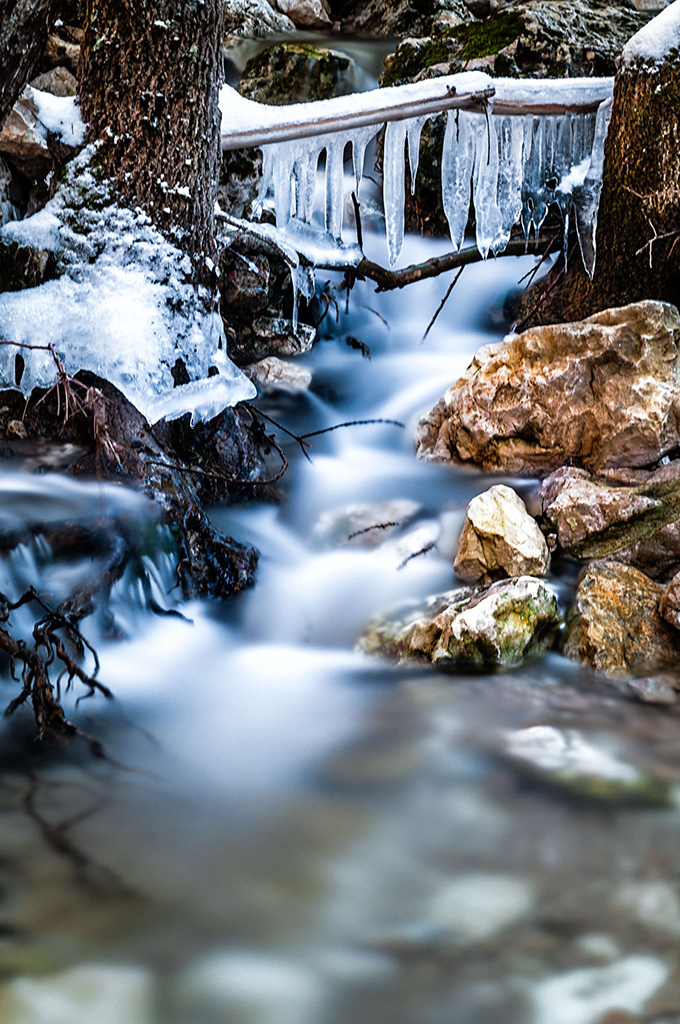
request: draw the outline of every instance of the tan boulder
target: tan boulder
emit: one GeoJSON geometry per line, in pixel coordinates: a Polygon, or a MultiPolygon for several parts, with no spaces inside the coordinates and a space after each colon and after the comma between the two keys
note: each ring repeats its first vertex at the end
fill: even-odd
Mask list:
{"type": "Polygon", "coordinates": [[[277,0],[277,5],[280,11],[292,20],[296,26],[307,28],[327,28],[331,27],[330,8],[327,0],[277,0]]]}
{"type": "Polygon", "coordinates": [[[601,672],[614,676],[636,675],[676,667],[680,656],[680,635],[664,621],[659,613],[659,604],[664,588],[634,567],[613,562],[591,562],[579,581],[574,604],[568,616],[563,652],[568,657],[584,663],[601,672]]]}
{"type": "Polygon", "coordinates": [[[27,86],[3,123],[0,132],[0,153],[8,157],[17,168],[29,178],[37,178],[43,176],[50,168],[53,162],[47,144],[47,131],[38,116],[38,110],[31,87],[27,86]]]}
{"type": "Polygon", "coordinates": [[[505,577],[528,575],[543,576],[549,568],[550,556],[545,539],[534,519],[529,515],[523,502],[513,489],[504,485],[496,485],[474,498],[468,506],[454,566],[455,574],[465,583],[485,583],[505,577]]]}
{"type": "Polygon", "coordinates": [[[77,81],[75,77],[68,68],[58,66],[39,75],[30,82],[31,86],[36,89],[60,97],[68,97],[75,96],[77,91],[77,81]]]}
{"type": "Polygon", "coordinates": [[[312,375],[309,369],[281,359],[275,356],[271,356],[243,368],[246,375],[259,387],[267,389],[281,389],[291,391],[304,391],[308,389],[311,383],[312,375]]]}
{"type": "Polygon", "coordinates": [[[481,349],[462,378],[456,382],[419,426],[416,441],[418,455],[423,459],[475,464],[492,471],[503,471],[529,476],[546,474],[567,462],[596,471],[609,467],[650,465],[680,442],[680,315],[673,305],[656,301],[644,301],[620,308],[606,310],[579,322],[538,327],[481,349]]]}

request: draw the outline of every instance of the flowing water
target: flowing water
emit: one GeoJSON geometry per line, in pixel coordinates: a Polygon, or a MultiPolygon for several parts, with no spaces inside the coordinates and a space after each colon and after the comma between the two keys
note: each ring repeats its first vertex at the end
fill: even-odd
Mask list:
{"type": "MultiPolygon", "coordinates": [[[[483,476],[415,462],[412,440],[416,423],[460,373],[478,347],[503,336],[503,302],[535,260],[527,257],[468,267],[425,342],[422,335],[449,283],[440,279],[381,296],[359,283],[337,319],[326,317],[323,339],[302,361],[314,374],[308,394],[273,393],[260,401],[263,410],[297,434],[347,421],[380,418],[404,423],[354,426],[313,437],[308,462],[288,437],[284,503],[214,511],[215,523],[261,550],[257,585],[221,609],[197,602],[181,608],[187,621],[150,614],[148,592],[166,605],[172,602],[173,561],[147,502],[118,488],[79,484],[53,473],[29,476],[30,459],[0,476],[4,529],[101,513],[136,535],[158,534],[142,559],[147,589],[132,575],[117,585],[106,621],[86,623],[102,657],[101,678],[117,695],[113,705],[96,696],[72,711],[83,728],[104,742],[110,761],[97,761],[77,744],[43,753],[35,747],[29,713],[5,725],[0,797],[2,1024],[483,1024],[577,1024],[680,1020],[679,810],[590,802],[527,779],[501,752],[506,730],[541,725],[578,728],[600,750],[674,785],[680,770],[680,732],[673,712],[637,704],[553,653],[516,671],[476,677],[392,666],[354,651],[355,634],[370,615],[405,597],[417,597],[453,586],[452,559],[466,503],[489,483],[483,476]],[[370,360],[345,343],[349,334],[370,347],[370,360]],[[386,522],[399,524],[352,538],[350,533],[386,522]]],[[[55,560],[41,538],[28,540],[4,558],[1,589],[14,593],[35,580],[56,599],[89,567],[89,557],[55,560]]],[[[423,259],[436,244],[411,238],[408,259],[423,259]]],[[[524,495],[532,482],[513,482],[524,495]]],[[[569,590],[569,572],[556,585],[569,590]]],[[[2,685],[9,700],[17,684],[2,685]]]]}

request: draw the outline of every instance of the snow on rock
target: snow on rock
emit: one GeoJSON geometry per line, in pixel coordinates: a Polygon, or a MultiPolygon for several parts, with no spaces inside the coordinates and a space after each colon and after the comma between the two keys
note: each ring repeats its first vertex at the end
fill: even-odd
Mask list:
{"type": "MultiPolygon", "coordinates": [[[[84,368],[112,382],[151,422],[192,412],[192,420],[213,418],[225,407],[255,396],[254,385],[228,360],[224,352],[224,335],[220,316],[210,308],[208,294],[197,293],[191,281],[192,269],[190,259],[156,230],[144,213],[121,208],[112,202],[105,184],[97,182],[88,167],[93,151],[90,146],[71,163],[69,174],[45,208],[27,220],[10,222],[0,230],[0,239],[55,252],[59,277],[35,288],[0,294],[0,338],[22,345],[53,346],[71,375],[84,368]],[[191,381],[175,389],[171,369],[182,359],[191,381]]],[[[49,387],[55,382],[55,364],[51,352],[0,345],[0,387],[15,387],[15,357],[20,350],[26,364],[19,385],[27,396],[34,387],[49,387]]]]}
{"type": "Polygon", "coordinates": [[[675,53],[676,61],[680,56],[680,0],[675,0],[631,38],[623,49],[622,56],[622,66],[628,67],[639,62],[660,64],[675,53]]]}
{"type": "Polygon", "coordinates": [[[308,28],[327,28],[331,27],[330,8],[326,0],[277,0],[277,5],[280,11],[287,16],[298,26],[308,28]]]}
{"type": "Polygon", "coordinates": [[[74,149],[82,145],[85,135],[85,126],[82,121],[77,100],[72,96],[56,96],[27,85],[3,124],[0,133],[0,152],[9,156],[19,169],[30,178],[39,177],[48,172],[53,163],[48,144],[48,132],[56,135],[63,144],[74,149]]]}

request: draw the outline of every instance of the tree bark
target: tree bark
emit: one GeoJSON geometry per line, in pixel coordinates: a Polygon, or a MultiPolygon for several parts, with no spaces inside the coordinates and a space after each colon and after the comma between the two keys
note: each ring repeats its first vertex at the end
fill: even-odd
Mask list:
{"type": "Polygon", "coordinates": [[[98,156],[104,175],[111,179],[123,202],[146,210],[155,225],[197,260],[214,255],[214,203],[217,191],[220,156],[220,113],[217,99],[222,81],[223,0],[205,0],[183,3],[177,0],[89,0],[84,44],[81,53],[80,90],[83,113],[90,126],[90,137],[100,141],[98,156]]]}
{"type": "Polygon", "coordinates": [[[573,258],[568,272],[540,308],[538,322],[545,323],[580,319],[608,307],[620,306],[643,299],[658,299],[680,304],[680,63],[672,55],[661,65],[640,63],[622,66],[616,79],[611,121],[606,142],[602,192],[598,219],[596,264],[592,282],[587,276],[578,257],[573,258]]]}
{"type": "Polygon", "coordinates": [[[44,49],[49,29],[58,5],[54,0],[0,0],[0,121],[1,125],[30,77],[44,49]]]}

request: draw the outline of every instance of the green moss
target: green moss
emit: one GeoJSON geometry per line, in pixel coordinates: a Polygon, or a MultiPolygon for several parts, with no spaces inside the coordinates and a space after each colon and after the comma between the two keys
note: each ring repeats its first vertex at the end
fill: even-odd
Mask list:
{"type": "Polygon", "coordinates": [[[459,26],[452,30],[452,35],[461,46],[460,55],[463,60],[468,61],[496,54],[512,43],[522,33],[524,26],[521,16],[515,12],[510,11],[506,12],[502,11],[494,17],[481,22],[473,22],[459,26]]]}

